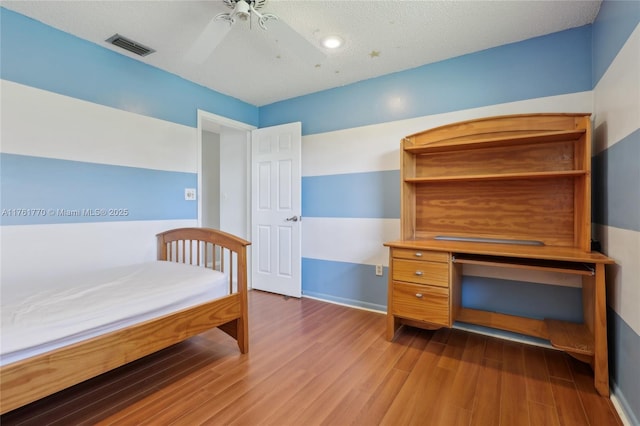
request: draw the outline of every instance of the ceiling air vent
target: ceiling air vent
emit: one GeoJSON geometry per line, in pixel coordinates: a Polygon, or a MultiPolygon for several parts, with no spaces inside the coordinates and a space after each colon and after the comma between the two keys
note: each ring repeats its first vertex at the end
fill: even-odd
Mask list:
{"type": "Polygon", "coordinates": [[[143,57],[155,52],[155,50],[147,47],[136,42],[132,40],[126,38],[118,34],[116,34],[106,40],[107,42],[124,49],[128,51],[143,57]]]}

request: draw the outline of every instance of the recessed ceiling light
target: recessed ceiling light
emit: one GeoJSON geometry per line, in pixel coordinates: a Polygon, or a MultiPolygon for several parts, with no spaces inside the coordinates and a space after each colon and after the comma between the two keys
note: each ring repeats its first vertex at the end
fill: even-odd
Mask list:
{"type": "Polygon", "coordinates": [[[322,46],[329,49],[335,49],[340,47],[344,44],[344,40],[340,37],[336,35],[331,35],[323,38],[321,41],[322,46]]]}

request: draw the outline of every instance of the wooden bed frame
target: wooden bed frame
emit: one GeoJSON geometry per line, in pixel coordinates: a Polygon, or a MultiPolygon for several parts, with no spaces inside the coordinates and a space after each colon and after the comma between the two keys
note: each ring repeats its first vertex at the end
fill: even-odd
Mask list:
{"type": "Polygon", "coordinates": [[[0,413],[7,412],[172,345],[215,327],[219,328],[236,339],[241,353],[248,352],[247,248],[250,242],[220,231],[206,228],[181,228],[157,234],[158,259],[184,263],[221,270],[229,276],[230,295],[137,324],[20,361],[0,367],[0,413]]]}

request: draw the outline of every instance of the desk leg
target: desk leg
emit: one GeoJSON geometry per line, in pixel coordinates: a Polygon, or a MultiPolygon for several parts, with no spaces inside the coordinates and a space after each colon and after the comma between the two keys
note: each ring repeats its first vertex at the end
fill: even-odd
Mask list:
{"type": "Polygon", "coordinates": [[[393,276],[393,249],[390,249],[389,262],[388,276],[387,303],[387,325],[386,336],[388,341],[393,341],[395,334],[397,330],[400,326],[399,320],[392,314],[393,304],[393,288],[394,286],[392,278],[393,276]]]}
{"type": "Polygon", "coordinates": [[[600,263],[595,265],[595,277],[585,277],[583,280],[583,303],[585,323],[593,335],[594,339],[594,355],[592,365],[594,372],[594,385],[599,394],[603,396],[609,396],[608,350],[607,347],[607,314],[605,276],[605,265],[600,263]]]}
{"type": "Polygon", "coordinates": [[[387,334],[386,336],[388,341],[393,341],[396,332],[400,326],[401,325],[399,320],[394,316],[390,314],[387,314],[387,334]]]}

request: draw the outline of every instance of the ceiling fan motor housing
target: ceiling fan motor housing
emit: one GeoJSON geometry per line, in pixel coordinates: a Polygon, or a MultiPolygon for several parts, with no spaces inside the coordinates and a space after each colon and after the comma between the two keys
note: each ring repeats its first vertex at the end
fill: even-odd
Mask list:
{"type": "Polygon", "coordinates": [[[252,5],[255,10],[261,9],[265,4],[266,4],[267,0],[223,0],[223,1],[228,7],[232,9],[236,9],[237,4],[242,3],[244,3],[246,6],[243,5],[242,7],[246,7],[248,13],[249,7],[247,6],[252,5]]]}

